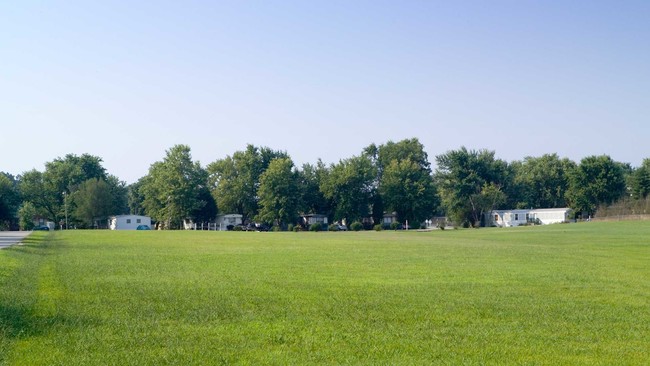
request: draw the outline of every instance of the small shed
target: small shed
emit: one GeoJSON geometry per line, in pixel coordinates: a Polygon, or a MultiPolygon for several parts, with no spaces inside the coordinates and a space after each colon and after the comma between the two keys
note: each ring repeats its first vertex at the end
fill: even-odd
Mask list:
{"type": "Polygon", "coordinates": [[[382,223],[384,225],[389,225],[395,222],[399,222],[398,219],[397,213],[395,212],[391,212],[393,213],[385,213],[383,214],[382,223]]]}
{"type": "Polygon", "coordinates": [[[318,223],[326,225],[328,224],[328,219],[326,215],[318,214],[306,214],[302,216],[303,222],[304,224],[308,226],[313,224],[318,223]]]}
{"type": "Polygon", "coordinates": [[[243,215],[239,214],[225,214],[216,216],[216,226],[217,230],[221,230],[222,231],[227,230],[228,227],[231,226],[233,227],[242,224],[243,215]]]}
{"type": "Polygon", "coordinates": [[[109,228],[112,230],[136,230],[138,226],[142,225],[146,225],[151,229],[151,218],[147,216],[135,215],[117,215],[109,218],[109,228]]]}

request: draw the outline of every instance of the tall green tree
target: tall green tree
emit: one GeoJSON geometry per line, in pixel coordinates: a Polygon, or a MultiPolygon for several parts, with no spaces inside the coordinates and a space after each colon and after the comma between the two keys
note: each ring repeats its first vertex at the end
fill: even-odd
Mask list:
{"type": "Polygon", "coordinates": [[[34,169],[23,174],[20,180],[19,188],[24,201],[32,204],[36,213],[44,218],[58,223],[63,216],[63,191],[59,191],[54,185],[46,183],[44,174],[34,169]]]}
{"type": "Polygon", "coordinates": [[[510,185],[510,176],[507,162],[495,158],[495,152],[486,150],[468,150],[464,147],[458,150],[453,150],[436,157],[437,165],[436,180],[443,206],[451,220],[458,224],[466,224],[475,227],[480,224],[484,213],[492,209],[499,207],[498,203],[507,199],[504,188],[510,185]],[[496,200],[488,199],[485,197],[500,198],[496,200]],[[495,191],[505,193],[499,196],[495,191]]]}
{"type": "Polygon", "coordinates": [[[57,158],[52,161],[45,164],[44,180],[52,192],[66,192],[69,194],[73,192],[79,184],[90,179],[107,179],[107,174],[105,169],[102,165],[102,158],[88,154],[83,154],[80,156],[73,154],[68,154],[63,158],[57,158]]]}
{"type": "Polygon", "coordinates": [[[203,170],[204,178],[205,183],[200,186],[198,190],[198,199],[206,204],[196,210],[194,210],[191,216],[195,223],[204,223],[213,222],[216,217],[218,213],[218,209],[217,204],[208,187],[207,182],[207,171],[203,170]]]}
{"type": "Polygon", "coordinates": [[[207,174],[198,161],[193,163],[189,146],[185,145],[176,145],[167,151],[163,161],[152,163],[147,176],[142,180],[141,192],[144,198],[142,205],[150,216],[157,221],[164,224],[166,228],[180,228],[184,219],[194,219],[195,214],[208,203],[201,199],[201,192],[206,187],[207,179],[207,174]]]}
{"type": "Polygon", "coordinates": [[[566,158],[560,159],[557,154],[546,154],[540,157],[526,157],[522,163],[517,166],[515,179],[521,193],[521,198],[515,205],[521,208],[552,208],[567,207],[567,202],[565,196],[569,186],[569,177],[572,171],[577,166],[574,162],[566,158]]]}
{"type": "Polygon", "coordinates": [[[242,214],[245,220],[252,219],[257,215],[259,207],[258,189],[260,184],[260,177],[267,168],[272,160],[279,158],[289,158],[285,152],[273,150],[267,147],[258,147],[248,144],[246,150],[236,152],[231,156],[216,161],[207,165],[209,188],[221,212],[242,214]]]}
{"type": "Polygon", "coordinates": [[[147,214],[143,206],[144,198],[142,191],[142,186],[145,179],[144,176],[134,183],[130,184],[127,188],[127,202],[128,208],[130,213],[134,215],[147,215],[147,214]]]}
{"type": "Polygon", "coordinates": [[[326,198],[320,190],[321,185],[328,172],[324,163],[319,159],[316,165],[304,164],[298,172],[298,178],[299,192],[301,197],[300,202],[300,211],[304,213],[314,213],[327,215],[331,219],[333,214],[331,201],[326,198]]]}
{"type": "Polygon", "coordinates": [[[288,158],[279,158],[271,161],[268,167],[260,177],[260,185],[258,191],[260,209],[257,218],[260,221],[272,224],[278,226],[288,223],[294,222],[298,215],[298,211],[300,204],[299,188],[298,184],[299,180],[298,175],[294,168],[293,162],[288,158]]]}
{"type": "MultiPolygon", "coordinates": [[[[103,159],[87,154],[80,155],[68,154],[62,158],[57,158],[45,164],[45,171],[41,173],[35,170],[24,173],[20,181],[20,189],[24,200],[32,203],[38,212],[45,215],[47,219],[57,222],[61,222],[65,213],[65,198],[75,191],[82,182],[91,179],[108,179],[106,171],[101,164],[103,159]]],[[[75,208],[69,205],[69,211],[75,208]]]]}
{"type": "Polygon", "coordinates": [[[98,179],[90,179],[80,184],[77,190],[72,194],[71,198],[75,205],[73,214],[81,223],[81,228],[92,228],[96,226],[98,220],[105,218],[113,213],[113,197],[111,197],[108,185],[104,180],[98,179]]]}
{"type": "Polygon", "coordinates": [[[383,203],[392,210],[396,212],[400,221],[408,221],[415,224],[420,223],[432,216],[437,205],[436,200],[436,192],[432,176],[428,170],[423,169],[416,161],[406,159],[402,160],[392,160],[384,169],[379,190],[383,199],[383,203]]]}
{"type": "Polygon", "coordinates": [[[19,226],[20,230],[31,230],[35,227],[34,218],[41,215],[36,208],[31,202],[25,201],[18,210],[19,226]]]}
{"type": "Polygon", "coordinates": [[[629,183],[630,191],[632,198],[637,199],[643,199],[647,198],[650,193],[650,157],[643,160],[642,165],[634,170],[631,174],[629,178],[629,183]]]}
{"type": "Polygon", "coordinates": [[[81,183],[76,191],[72,193],[71,200],[74,208],[72,212],[73,216],[80,222],[82,228],[87,228],[102,227],[102,223],[106,221],[108,217],[112,215],[123,214],[127,212],[126,201],[126,197],[127,191],[124,182],[120,182],[115,176],[109,176],[107,180],[93,178],[81,183]]]}
{"type": "Polygon", "coordinates": [[[120,180],[118,177],[111,174],[108,174],[105,180],[108,185],[111,197],[113,201],[113,212],[109,215],[114,215],[125,214],[129,213],[128,198],[128,187],[126,182],[120,180]]]}
{"type": "MultiPolygon", "coordinates": [[[[409,139],[405,139],[397,142],[388,141],[387,143],[380,145],[376,148],[376,155],[377,165],[380,175],[394,160],[399,162],[407,160],[416,164],[419,169],[431,173],[430,163],[428,160],[428,155],[424,149],[424,145],[420,143],[417,138],[413,138],[409,139]]],[[[368,152],[373,150],[372,145],[364,150],[368,152]]]]}
{"type": "Polygon", "coordinates": [[[17,223],[17,213],[21,203],[21,199],[17,181],[13,176],[7,173],[0,172],[0,230],[12,229],[17,223]]]}
{"type": "Polygon", "coordinates": [[[623,166],[606,155],[592,156],[582,159],[578,167],[571,172],[570,177],[570,185],[567,194],[567,198],[572,208],[577,212],[581,212],[584,217],[589,216],[594,214],[599,205],[608,205],[623,197],[626,191],[626,186],[624,170],[623,166]]]}
{"type": "Polygon", "coordinates": [[[326,198],[332,200],[334,208],[334,220],[340,220],[344,219],[348,222],[361,220],[369,215],[370,211],[370,206],[376,175],[375,167],[369,157],[363,155],[343,160],[336,164],[331,165],[328,174],[324,178],[320,189],[326,198]]]}
{"type": "Polygon", "coordinates": [[[373,200],[373,217],[377,223],[384,214],[378,209],[391,211],[396,213],[400,221],[408,220],[413,223],[419,223],[432,216],[436,210],[437,204],[437,196],[427,152],[417,138],[403,140],[396,143],[391,141],[378,146],[371,145],[364,150],[364,154],[372,156],[376,166],[377,177],[375,185],[376,191],[373,200]]]}

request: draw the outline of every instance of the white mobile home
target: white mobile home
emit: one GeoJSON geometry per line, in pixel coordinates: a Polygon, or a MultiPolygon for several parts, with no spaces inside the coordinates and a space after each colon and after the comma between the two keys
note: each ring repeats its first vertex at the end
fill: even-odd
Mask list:
{"type": "Polygon", "coordinates": [[[329,224],[328,223],[328,219],[326,215],[320,214],[306,214],[302,216],[303,223],[308,226],[317,223],[325,225],[329,224]]]}
{"type": "Polygon", "coordinates": [[[528,223],[548,224],[559,223],[569,221],[571,209],[569,208],[552,208],[548,209],[526,209],[504,210],[494,210],[489,213],[486,219],[486,226],[511,227],[519,226],[528,223]]]}
{"type": "Polygon", "coordinates": [[[216,218],[216,229],[223,231],[227,230],[229,226],[232,227],[242,224],[243,215],[239,214],[225,214],[223,215],[218,215],[216,218]]]}
{"type": "Polygon", "coordinates": [[[109,228],[112,230],[135,230],[142,225],[146,225],[151,229],[151,218],[147,216],[133,215],[120,215],[116,216],[109,217],[109,228]]]}

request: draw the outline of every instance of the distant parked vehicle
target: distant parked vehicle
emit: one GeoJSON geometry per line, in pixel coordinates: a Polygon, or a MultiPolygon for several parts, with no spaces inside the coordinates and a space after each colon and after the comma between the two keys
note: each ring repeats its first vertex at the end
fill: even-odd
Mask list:
{"type": "Polygon", "coordinates": [[[338,225],[337,228],[338,231],[346,231],[348,230],[347,226],[343,225],[338,225]]]}
{"type": "Polygon", "coordinates": [[[239,224],[238,225],[234,225],[232,230],[235,231],[251,231],[250,227],[249,225],[239,224]]]}
{"type": "Polygon", "coordinates": [[[136,230],[151,230],[151,228],[147,225],[141,225],[137,226],[136,230]]]}
{"type": "Polygon", "coordinates": [[[256,223],[255,226],[255,231],[259,231],[260,232],[265,231],[269,231],[270,229],[268,225],[264,224],[256,223]]]}
{"type": "Polygon", "coordinates": [[[35,231],[48,231],[50,230],[48,226],[42,225],[38,226],[37,226],[32,229],[35,231]]]}

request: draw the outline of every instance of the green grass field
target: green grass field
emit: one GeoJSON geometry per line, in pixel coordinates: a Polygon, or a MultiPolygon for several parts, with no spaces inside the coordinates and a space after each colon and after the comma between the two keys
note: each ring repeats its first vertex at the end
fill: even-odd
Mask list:
{"type": "Polygon", "coordinates": [[[590,223],[504,229],[452,230],[429,232],[292,233],[146,232],[76,231],[32,234],[24,244],[0,251],[0,364],[21,365],[306,364],[365,364],[372,365],[456,364],[650,365],[650,222],[624,222],[620,223],[590,223]]]}

